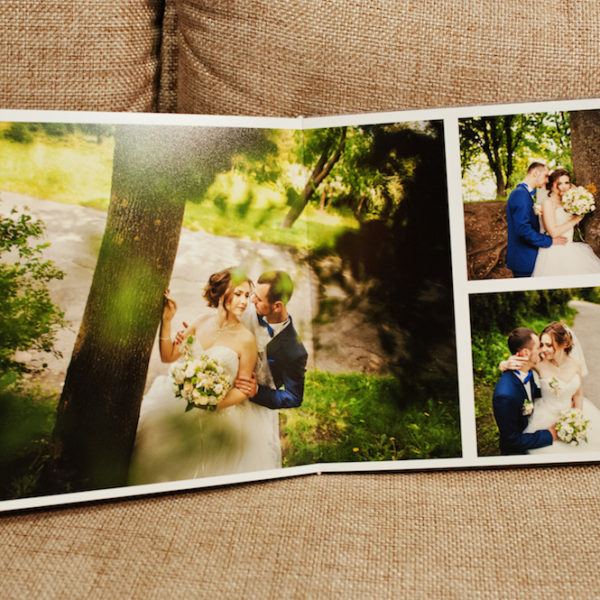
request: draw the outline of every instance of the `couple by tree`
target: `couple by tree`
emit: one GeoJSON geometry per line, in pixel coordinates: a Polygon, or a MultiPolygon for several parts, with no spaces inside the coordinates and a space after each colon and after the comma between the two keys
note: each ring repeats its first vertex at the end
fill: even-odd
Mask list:
{"type": "Polygon", "coordinates": [[[517,185],[508,198],[506,207],[507,227],[507,241],[506,264],[512,270],[514,277],[531,277],[594,273],[600,273],[600,260],[589,245],[583,242],[574,242],[574,228],[583,220],[583,215],[572,214],[565,209],[565,201],[567,193],[574,188],[569,172],[561,168],[549,173],[548,167],[544,163],[536,161],[530,164],[523,182],[517,185]]]}
{"type": "Polygon", "coordinates": [[[277,409],[297,407],[302,403],[307,353],[295,330],[287,306],[294,287],[291,278],[283,271],[264,272],[254,284],[241,269],[229,268],[210,275],[203,295],[210,310],[172,337],[171,324],[177,309],[176,301],[166,293],[159,339],[162,362],[172,363],[182,358],[210,360],[224,376],[218,390],[220,398],[213,411],[207,409],[200,390],[200,381],[207,373],[197,373],[198,389],[194,390],[191,382],[184,382],[185,363],[182,368],[180,384],[190,386],[198,402],[192,406],[205,406],[204,410],[186,410],[186,403],[177,394],[177,381],[172,374],[157,377],[142,402],[131,471],[131,483],[148,483],[280,468],[281,462],[277,409]]]}

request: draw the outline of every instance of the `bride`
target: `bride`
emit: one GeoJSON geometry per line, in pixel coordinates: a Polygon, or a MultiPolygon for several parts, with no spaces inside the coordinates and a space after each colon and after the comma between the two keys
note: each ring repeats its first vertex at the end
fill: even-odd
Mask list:
{"type": "MultiPolygon", "coordinates": [[[[528,454],[561,453],[574,453],[600,451],[600,410],[582,394],[582,381],[587,372],[583,353],[569,328],[559,322],[552,322],[544,328],[540,336],[540,353],[541,359],[533,368],[539,376],[541,398],[535,399],[532,412],[524,432],[531,433],[541,429],[548,429],[556,424],[562,411],[571,408],[580,409],[589,421],[587,432],[587,441],[573,446],[557,440],[552,445],[529,450],[528,454]]],[[[501,363],[501,369],[505,367],[518,369],[519,357],[511,357],[506,363],[501,363]]]]}
{"type": "Polygon", "coordinates": [[[256,367],[257,348],[254,336],[239,320],[248,305],[253,283],[237,269],[226,269],[210,276],[203,295],[212,311],[197,318],[192,324],[172,339],[171,324],[177,309],[176,301],[166,293],[159,339],[160,355],[163,362],[174,362],[182,357],[184,344],[190,343],[191,357],[206,355],[223,365],[229,384],[229,389],[214,411],[199,409],[186,410],[186,401],[174,395],[172,379],[167,375],[157,377],[142,403],[130,473],[130,482],[136,484],[167,481],[270,469],[281,467],[281,453],[277,428],[268,409],[250,402],[242,392],[232,385],[238,375],[250,377],[256,367]]]}
{"type": "Polygon", "coordinates": [[[563,209],[561,200],[564,193],[572,187],[571,178],[568,172],[564,169],[557,169],[551,173],[546,187],[547,193],[542,201],[541,229],[553,237],[561,236],[567,237],[567,244],[563,245],[554,244],[547,248],[539,248],[532,277],[576,274],[600,273],[600,260],[589,245],[583,242],[573,242],[574,228],[584,217],[569,214],[563,209]]]}

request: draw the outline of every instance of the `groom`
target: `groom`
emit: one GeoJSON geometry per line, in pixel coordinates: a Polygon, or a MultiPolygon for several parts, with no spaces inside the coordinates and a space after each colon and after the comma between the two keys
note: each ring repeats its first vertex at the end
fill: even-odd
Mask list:
{"type": "Polygon", "coordinates": [[[548,247],[554,244],[564,245],[568,240],[563,236],[558,236],[554,238],[546,234],[540,233],[539,220],[533,209],[535,189],[544,187],[548,180],[548,167],[540,162],[533,162],[528,168],[524,181],[518,185],[511,193],[506,203],[507,230],[508,238],[506,256],[506,266],[513,271],[513,277],[528,277],[533,273],[539,247],[548,247]]]}
{"type": "Polygon", "coordinates": [[[508,343],[511,354],[519,356],[525,360],[522,371],[505,371],[496,386],[493,396],[493,409],[500,436],[500,449],[502,454],[525,454],[527,450],[551,445],[557,438],[557,433],[555,427],[528,433],[523,432],[527,425],[528,417],[533,411],[533,401],[542,395],[533,379],[531,369],[539,360],[539,352],[540,344],[538,336],[530,329],[522,327],[514,330],[509,334],[508,343]]]}
{"type": "Polygon", "coordinates": [[[271,409],[298,407],[302,403],[303,397],[307,353],[293,325],[291,317],[287,311],[287,304],[291,297],[294,285],[289,275],[285,271],[275,270],[264,273],[259,277],[251,300],[255,307],[255,311],[245,311],[243,319],[246,326],[255,334],[259,353],[266,352],[271,378],[261,372],[257,378],[255,374],[250,378],[239,376],[234,385],[254,402],[271,409]]]}

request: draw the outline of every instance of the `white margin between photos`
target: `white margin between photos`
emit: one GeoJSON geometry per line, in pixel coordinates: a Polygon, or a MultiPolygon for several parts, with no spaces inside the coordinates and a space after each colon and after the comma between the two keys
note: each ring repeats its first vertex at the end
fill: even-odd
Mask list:
{"type": "Polygon", "coordinates": [[[0,501],[0,512],[24,509],[148,495],[241,483],[263,481],[311,474],[356,472],[437,470],[482,467],[598,462],[600,457],[596,452],[567,457],[559,455],[478,457],[476,437],[469,308],[469,293],[476,293],[600,286],[600,276],[593,275],[513,280],[467,281],[466,248],[463,211],[458,120],[462,118],[525,113],[600,109],[600,99],[590,99],[466,107],[330,116],[311,118],[286,118],[148,113],[119,113],[66,111],[0,110],[0,122],[38,122],[158,125],[264,128],[275,129],[305,129],[421,121],[443,121],[444,129],[450,228],[451,257],[454,301],[462,457],[410,460],[315,464],[264,471],[199,479],[105,489],[83,492],[0,501]]]}

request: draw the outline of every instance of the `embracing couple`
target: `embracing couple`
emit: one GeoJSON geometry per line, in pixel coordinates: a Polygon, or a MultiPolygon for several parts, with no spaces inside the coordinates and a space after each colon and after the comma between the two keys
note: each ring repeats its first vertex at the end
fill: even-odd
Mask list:
{"type": "Polygon", "coordinates": [[[564,210],[562,201],[564,194],[574,186],[569,172],[561,168],[549,173],[548,167],[541,162],[533,162],[528,168],[525,178],[511,193],[507,201],[506,211],[507,221],[507,240],[506,263],[508,268],[512,270],[514,277],[530,277],[593,273],[600,273],[600,260],[588,244],[573,241],[575,227],[584,217],[570,214],[564,210]]]}
{"type": "Polygon", "coordinates": [[[193,358],[208,357],[222,367],[227,386],[214,410],[185,410],[185,402],[174,393],[174,381],[167,375],[157,377],[142,403],[131,470],[132,483],[148,483],[281,468],[281,454],[277,409],[297,407],[302,403],[307,353],[293,325],[287,306],[295,286],[287,272],[276,270],[263,273],[255,284],[240,268],[229,268],[211,275],[202,294],[210,310],[172,337],[171,324],[177,309],[176,301],[166,293],[159,339],[161,361],[170,363],[181,359],[186,351],[193,358]]]}
{"type": "Polygon", "coordinates": [[[520,454],[588,452],[600,450],[600,411],[583,395],[582,382],[587,370],[583,353],[572,331],[563,323],[553,322],[546,326],[539,336],[530,329],[522,327],[513,330],[508,336],[508,346],[512,356],[499,364],[504,372],[496,386],[493,396],[493,410],[499,432],[500,449],[502,454],[520,454]],[[589,422],[586,444],[570,445],[558,440],[556,425],[561,412],[571,408],[580,409],[589,422]]]}

